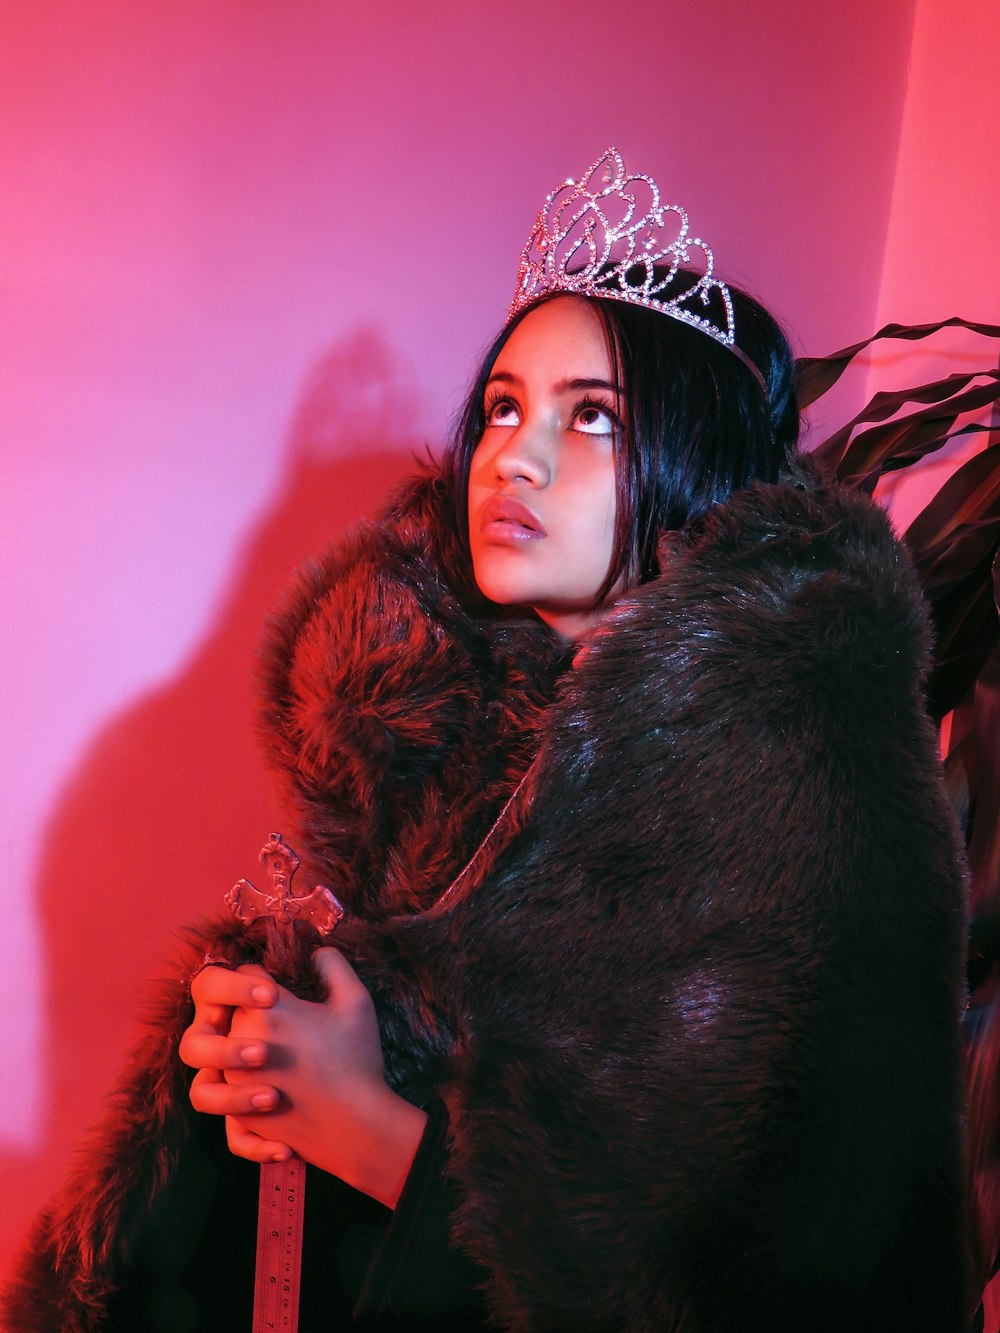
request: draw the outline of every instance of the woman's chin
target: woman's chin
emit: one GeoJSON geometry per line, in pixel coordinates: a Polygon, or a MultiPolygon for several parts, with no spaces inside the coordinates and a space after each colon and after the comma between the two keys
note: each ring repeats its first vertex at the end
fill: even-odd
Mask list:
{"type": "Polygon", "coordinates": [[[531,581],[523,577],[523,571],[504,567],[507,562],[490,560],[475,563],[474,572],[477,586],[484,597],[498,605],[513,606],[521,604],[530,606],[539,589],[532,586],[531,581]]]}

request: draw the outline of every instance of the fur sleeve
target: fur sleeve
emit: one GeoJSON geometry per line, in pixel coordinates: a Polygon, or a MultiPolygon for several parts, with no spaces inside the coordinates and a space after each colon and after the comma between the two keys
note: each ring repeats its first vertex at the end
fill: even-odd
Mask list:
{"type": "Polygon", "coordinates": [[[192,1017],[187,979],[205,952],[210,936],[192,934],[174,980],[162,984],[147,1009],[143,1033],[101,1120],[79,1146],[70,1175],[54,1203],[40,1215],[13,1271],[16,1275],[2,1295],[3,1327],[18,1333],[86,1333],[106,1327],[107,1307],[154,1202],[168,1184],[189,1141],[194,1113],[186,1097],[191,1074],[177,1059],[178,1040],[192,1017]]]}

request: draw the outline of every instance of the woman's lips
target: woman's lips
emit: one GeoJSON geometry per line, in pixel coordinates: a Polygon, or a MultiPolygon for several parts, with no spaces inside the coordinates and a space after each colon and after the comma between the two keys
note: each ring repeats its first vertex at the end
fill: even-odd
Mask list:
{"type": "Polygon", "coordinates": [[[522,502],[505,495],[493,495],[483,506],[480,512],[480,530],[489,540],[504,543],[519,543],[543,538],[546,534],[538,517],[522,502]]]}

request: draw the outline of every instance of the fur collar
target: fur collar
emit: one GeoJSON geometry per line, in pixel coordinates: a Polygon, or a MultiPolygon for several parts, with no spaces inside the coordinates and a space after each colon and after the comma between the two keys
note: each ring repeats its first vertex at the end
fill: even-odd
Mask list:
{"type": "Polygon", "coordinates": [[[752,486],[712,512],[699,531],[671,540],[661,576],[623,596],[605,622],[579,645],[562,645],[535,616],[514,616],[485,602],[463,576],[447,483],[430,469],[404,485],[378,522],[366,523],[301,573],[286,603],[272,619],[262,655],[261,735],[302,847],[354,915],[376,919],[428,909],[466,864],[523,778],[513,816],[531,801],[553,752],[577,769],[586,762],[585,735],[655,726],[664,660],[671,663],[670,709],[686,694],[689,708],[722,712],[722,691],[753,692],[779,710],[796,694],[852,702],[852,674],[888,696],[899,692],[915,703],[928,670],[929,640],[921,594],[885,517],[864,498],[824,486],[806,460],[798,460],[779,486],[752,486]],[[764,642],[785,624],[798,625],[802,650],[783,664],[784,678],[755,677],[754,657],[739,650],[764,642]],[[840,651],[846,638],[857,643],[848,667],[840,651]],[[718,618],[725,620],[724,638],[712,631],[718,618]],[[825,632],[809,637],[826,616],[825,632]]]}

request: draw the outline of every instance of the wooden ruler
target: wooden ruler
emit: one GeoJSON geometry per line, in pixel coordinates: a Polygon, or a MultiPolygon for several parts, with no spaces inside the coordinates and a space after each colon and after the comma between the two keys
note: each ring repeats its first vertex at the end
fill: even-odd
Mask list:
{"type": "Polygon", "coordinates": [[[260,1174],[253,1326],[253,1333],[297,1333],[300,1291],[301,1259],[306,1164],[294,1155],[288,1162],[262,1164],[260,1174]]]}

